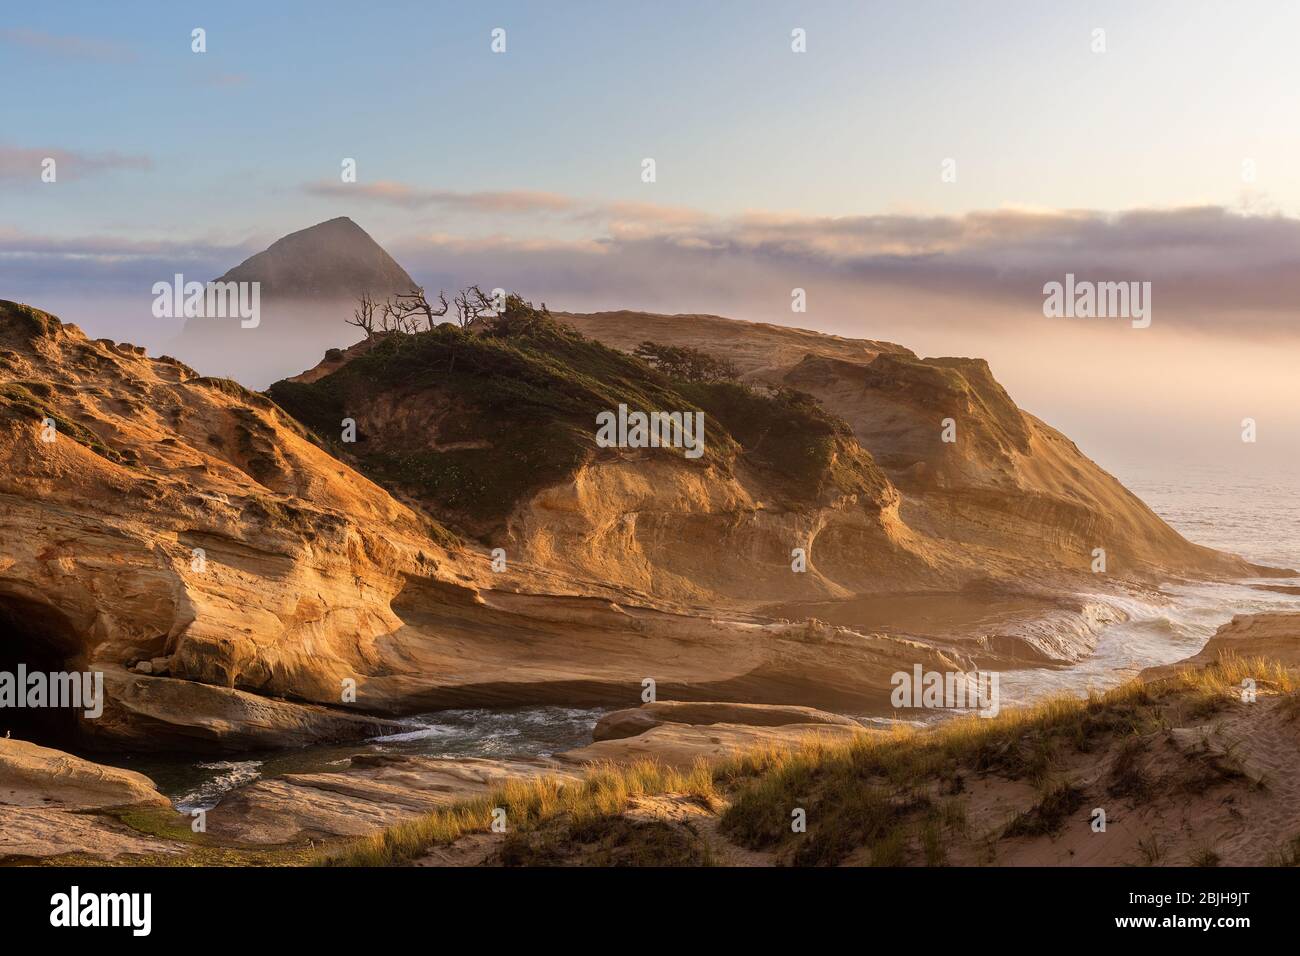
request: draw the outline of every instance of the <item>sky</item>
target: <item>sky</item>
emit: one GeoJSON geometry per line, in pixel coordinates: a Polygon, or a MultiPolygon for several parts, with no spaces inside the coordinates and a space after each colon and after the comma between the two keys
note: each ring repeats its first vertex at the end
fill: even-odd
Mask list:
{"type": "Polygon", "coordinates": [[[1020,405],[1063,430],[1105,465],[1135,458],[1289,464],[1300,441],[1300,389],[1293,382],[1300,267],[1300,129],[1295,102],[1300,5],[1288,2],[1193,3],[889,2],[541,3],[141,2],[0,5],[0,296],[46,308],[96,334],[162,346],[170,333],[148,315],[150,285],[179,271],[211,279],[284,234],[342,214],[354,218],[426,286],[504,286],[556,308],[707,312],[900,342],[922,355],[981,355],[1020,405]],[[1152,323],[1043,316],[1043,284],[1069,274],[1097,281],[1152,282],[1152,323]],[[1240,442],[1241,421],[1258,420],[1258,443],[1240,442]],[[791,289],[806,290],[807,312],[791,312],[791,289]],[[43,159],[56,159],[57,181],[41,181],[43,159]],[[357,182],[341,182],[343,160],[356,160],[357,182]],[[206,52],[192,51],[193,29],[205,30],[206,52]],[[505,52],[492,52],[493,30],[505,30],[505,52]],[[792,50],[793,30],[806,36],[806,53],[792,50]],[[655,160],[655,181],[643,181],[644,159],[655,160]]]}

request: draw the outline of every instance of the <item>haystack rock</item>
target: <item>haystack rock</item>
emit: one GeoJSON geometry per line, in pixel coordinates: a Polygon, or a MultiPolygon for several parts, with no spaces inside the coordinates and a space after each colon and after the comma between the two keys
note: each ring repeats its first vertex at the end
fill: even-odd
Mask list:
{"type": "Polygon", "coordinates": [[[230,270],[216,281],[259,282],[266,299],[352,300],[364,293],[378,298],[412,290],[417,285],[407,272],[363,229],[348,217],[338,217],[285,236],[230,270]]]}
{"type": "Polygon", "coordinates": [[[327,348],[355,342],[362,334],[347,323],[363,294],[378,301],[416,289],[416,282],[369,234],[348,217],[338,217],[287,235],[223,274],[215,282],[259,283],[260,313],[256,327],[243,327],[238,316],[189,318],[171,350],[203,372],[234,377],[256,388],[315,363],[327,348]]]}

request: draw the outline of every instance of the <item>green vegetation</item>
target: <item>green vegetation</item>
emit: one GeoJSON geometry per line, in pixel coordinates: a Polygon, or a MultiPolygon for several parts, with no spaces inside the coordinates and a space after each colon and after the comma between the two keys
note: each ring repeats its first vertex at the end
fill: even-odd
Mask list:
{"type": "Polygon", "coordinates": [[[691,347],[661,345],[647,341],[642,343],[631,353],[654,367],[670,378],[688,382],[738,381],[740,373],[732,363],[714,358],[703,351],[691,347]]]}
{"type": "Polygon", "coordinates": [[[117,464],[125,463],[123,456],[108,446],[94,433],[77,423],[55,412],[48,402],[54,395],[54,390],[48,384],[35,382],[11,382],[0,384],[0,413],[31,421],[36,428],[47,418],[53,421],[59,435],[65,436],[86,447],[99,456],[117,464]]]}
{"type": "MultiPolygon", "coordinates": [[[[830,485],[845,491],[867,491],[884,483],[867,454],[857,446],[848,427],[805,396],[787,390],[767,394],[730,380],[678,380],[644,361],[591,340],[516,296],[509,296],[503,315],[484,319],[467,328],[445,323],[424,331],[375,333],[343,366],[314,382],[278,381],[267,394],[311,430],[336,454],[350,459],[371,478],[414,497],[439,517],[480,527],[504,519],[522,499],[569,476],[600,453],[595,443],[596,415],[626,405],[630,411],[703,411],[706,415],[705,454],[694,466],[731,471],[739,460],[775,478],[776,490],[794,501],[813,499],[830,485]],[[342,420],[357,420],[356,443],[341,442],[342,420]]],[[[687,350],[662,350],[697,370],[713,361],[687,350]]],[[[676,449],[641,449],[636,455],[682,457],[676,449]]]]}
{"type": "Polygon", "coordinates": [[[203,376],[186,380],[186,385],[207,387],[221,392],[255,407],[266,408],[272,407],[271,402],[265,397],[248,389],[233,379],[222,377],[203,376]]]}
{"type": "Polygon", "coordinates": [[[55,317],[26,305],[6,300],[0,300],[0,317],[14,325],[29,343],[39,338],[53,335],[61,326],[60,321],[55,317]]]}
{"type": "Polygon", "coordinates": [[[788,502],[815,501],[828,489],[873,497],[883,491],[887,482],[868,452],[858,444],[849,425],[829,412],[813,397],[793,389],[762,391],[729,380],[698,383],[680,383],[677,388],[682,395],[706,412],[710,424],[719,424],[745,451],[746,462],[766,475],[788,502]]]}
{"type": "Polygon", "coordinates": [[[1065,825],[1066,821],[1084,805],[1086,795],[1082,789],[1066,781],[1047,788],[1043,794],[1040,802],[1028,810],[1017,815],[1002,833],[1006,837],[1053,835],[1065,825]]]}

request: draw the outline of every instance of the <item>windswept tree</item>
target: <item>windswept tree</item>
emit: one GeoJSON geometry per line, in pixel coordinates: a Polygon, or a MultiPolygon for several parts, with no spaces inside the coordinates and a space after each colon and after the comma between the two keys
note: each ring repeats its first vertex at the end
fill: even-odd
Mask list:
{"type": "Polygon", "coordinates": [[[489,334],[504,338],[522,337],[566,330],[573,334],[572,330],[558,322],[551,314],[543,302],[539,309],[513,292],[505,297],[504,308],[486,323],[489,334]]]}
{"type": "Polygon", "coordinates": [[[685,346],[668,346],[646,341],[636,347],[633,354],[671,378],[694,382],[738,381],[740,372],[730,361],[718,359],[700,350],[685,346]]]}
{"type": "Polygon", "coordinates": [[[454,299],[455,306],[457,311],[457,321],[462,329],[469,329],[484,319],[498,315],[498,310],[492,297],[483,292],[477,284],[461,290],[454,299]]]}
{"type": "Polygon", "coordinates": [[[439,323],[434,320],[445,316],[450,308],[444,292],[441,289],[438,295],[439,306],[435,308],[427,299],[423,287],[417,287],[416,291],[397,295],[384,303],[385,320],[393,322],[393,330],[410,333],[420,331],[419,325],[420,317],[424,318],[424,330],[431,330],[439,323]]]}
{"type": "Polygon", "coordinates": [[[380,307],[368,293],[363,293],[354,312],[354,317],[346,322],[363,330],[369,338],[375,334],[376,311],[380,307]]]}
{"type": "Polygon", "coordinates": [[[369,336],[392,332],[408,334],[431,330],[454,308],[454,319],[462,330],[477,327],[486,320],[499,317],[504,311],[502,305],[475,284],[458,292],[449,304],[445,291],[439,291],[436,306],[428,301],[423,286],[411,292],[398,294],[378,303],[367,293],[362,295],[353,317],[347,323],[362,329],[369,336]]]}

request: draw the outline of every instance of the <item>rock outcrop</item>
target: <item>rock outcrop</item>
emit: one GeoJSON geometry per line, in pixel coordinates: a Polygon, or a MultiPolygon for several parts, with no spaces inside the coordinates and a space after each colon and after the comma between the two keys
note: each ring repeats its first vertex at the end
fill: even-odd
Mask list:
{"type": "Polygon", "coordinates": [[[170,854],[181,850],[175,843],[147,836],[98,811],[131,808],[169,808],[170,803],[143,774],[102,765],[21,740],[0,738],[0,860],[33,860],[72,855],[112,860],[123,855],[170,854]]]}
{"type": "MultiPolygon", "coordinates": [[[[285,236],[212,281],[219,287],[240,290],[251,305],[253,288],[257,289],[258,315],[202,315],[176,319],[178,335],[168,349],[207,374],[227,375],[237,368],[241,383],[258,388],[299,370],[328,349],[355,342],[363,333],[348,324],[363,294],[378,302],[416,289],[415,280],[369,235],[348,217],[338,217],[285,236]]],[[[208,276],[186,276],[188,281],[204,281],[208,276]]]]}
{"type": "Polygon", "coordinates": [[[279,844],[311,839],[332,839],[363,836],[457,802],[483,796],[511,779],[525,779],[543,775],[561,779],[577,779],[574,771],[547,760],[486,760],[474,758],[443,759],[383,754],[354,755],[348,767],[334,773],[290,774],[259,781],[232,793],[208,814],[208,833],[218,839],[257,844],[279,844]]]}
{"type": "Polygon", "coordinates": [[[0,739],[0,804],[11,807],[81,810],[143,805],[170,806],[170,801],[157,790],[151,780],[139,773],[93,763],[66,753],[16,739],[0,739]]]}
{"type": "Polygon", "coordinates": [[[216,282],[259,282],[263,296],[269,299],[316,299],[353,301],[364,293],[381,300],[388,295],[407,293],[418,287],[415,281],[368,233],[348,217],[337,217],[283,237],[222,275],[216,282]]]}
{"type": "Polygon", "coordinates": [[[703,726],[726,724],[766,727],[814,724],[832,726],[861,727],[859,723],[847,717],[807,707],[741,703],[712,702],[656,701],[634,708],[611,712],[600,718],[593,730],[593,742],[616,740],[638,735],[663,724],[670,723],[703,726]]]}
{"type": "MultiPolygon", "coordinates": [[[[1060,433],[1017,407],[982,359],[920,358],[902,346],[701,315],[661,315],[633,312],[560,315],[580,331],[614,347],[629,351],[645,341],[695,348],[733,364],[747,381],[796,389],[816,397],[826,409],[849,424],[857,440],[888,478],[912,549],[924,556],[927,587],[950,588],[981,577],[1019,581],[1045,579],[1045,574],[1090,575],[1095,548],[1105,549],[1108,576],[1157,580],[1173,574],[1239,576],[1270,572],[1240,559],[1189,543],[1060,433]]],[[[855,559],[855,542],[846,547],[832,533],[816,536],[811,552],[817,569],[834,578],[855,559]]],[[[866,591],[897,589],[887,581],[866,591]]]]}
{"type": "Polygon", "coordinates": [[[1288,613],[1263,613],[1250,615],[1235,615],[1229,623],[1222,625],[1197,654],[1172,664],[1146,668],[1141,673],[1142,680],[1158,680],[1184,669],[1200,670],[1218,663],[1221,658],[1258,659],[1278,663],[1286,669],[1300,668],[1300,614],[1288,613]]]}
{"type": "Polygon", "coordinates": [[[703,702],[660,701],[606,715],[596,724],[592,744],[560,754],[559,759],[571,764],[622,763],[651,760],[677,768],[689,767],[698,761],[717,762],[749,750],[770,747],[797,747],[813,738],[834,744],[870,731],[851,718],[807,707],[703,702]]]}

